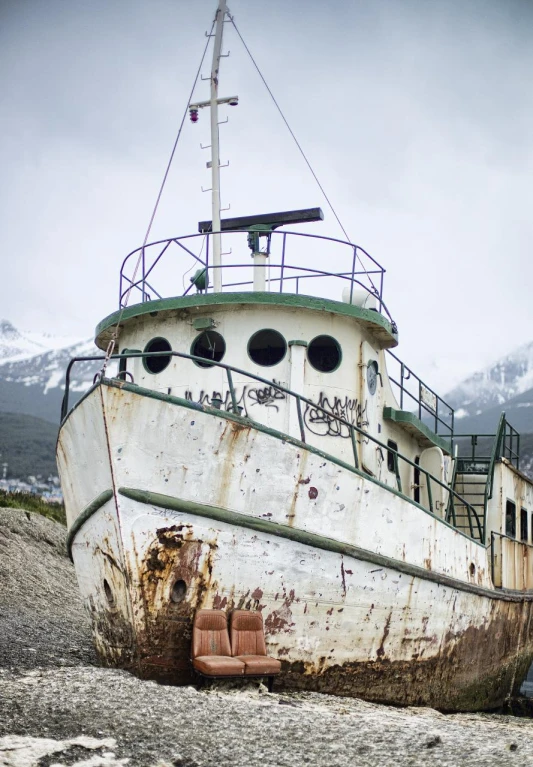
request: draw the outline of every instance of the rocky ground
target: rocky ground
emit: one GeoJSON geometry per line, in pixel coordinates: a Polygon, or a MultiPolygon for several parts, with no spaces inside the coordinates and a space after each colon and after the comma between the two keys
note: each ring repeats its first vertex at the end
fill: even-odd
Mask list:
{"type": "Polygon", "coordinates": [[[359,701],[309,693],[271,694],[253,682],[248,687],[220,685],[210,690],[166,687],[137,679],[124,672],[97,667],[72,568],[64,549],[64,527],[41,517],[16,510],[0,509],[0,766],[7,767],[111,767],[122,764],[131,767],[201,767],[209,765],[322,766],[356,767],[490,765],[524,767],[533,765],[533,720],[488,714],[444,715],[430,709],[397,709],[359,701]]]}

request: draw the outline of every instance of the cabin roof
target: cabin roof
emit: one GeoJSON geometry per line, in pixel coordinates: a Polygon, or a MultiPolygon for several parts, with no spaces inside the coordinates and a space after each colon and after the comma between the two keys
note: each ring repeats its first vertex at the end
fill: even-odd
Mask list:
{"type": "Polygon", "coordinates": [[[119,320],[123,323],[130,319],[155,312],[167,312],[172,310],[202,308],[207,306],[212,307],[222,305],[260,305],[292,307],[305,310],[322,311],[352,317],[365,325],[382,348],[392,348],[398,345],[398,331],[389,320],[377,311],[329,299],[307,296],[299,294],[290,294],[259,292],[243,292],[239,293],[225,293],[199,294],[191,296],[160,299],[133,305],[121,310],[116,311],[102,320],[95,329],[95,342],[99,348],[105,349],[111,337],[111,332],[119,320]]]}

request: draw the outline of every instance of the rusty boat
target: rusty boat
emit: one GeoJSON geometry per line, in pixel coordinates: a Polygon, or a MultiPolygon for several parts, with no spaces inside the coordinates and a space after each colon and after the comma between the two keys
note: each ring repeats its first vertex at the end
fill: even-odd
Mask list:
{"type": "Polygon", "coordinates": [[[212,219],[200,222],[197,233],[145,244],[125,258],[120,274],[120,306],[96,328],[95,382],[71,408],[69,386],[72,369],[82,358],[70,361],[56,452],[68,519],[68,544],[101,661],[165,683],[190,683],[191,624],[198,608],[259,610],[263,614],[268,653],[283,662],[277,688],[315,690],[396,704],[427,705],[450,711],[498,708],[517,690],[533,658],[533,484],[519,470],[519,436],[503,417],[491,440],[456,435],[453,409],[395,355],[399,332],[384,301],[384,270],[363,247],[316,233],[323,215],[319,208],[220,220],[218,109],[238,104],[238,97],[218,97],[223,21],[235,22],[220,0],[211,32],[213,47],[210,100],[186,105],[194,124],[202,110],[210,111],[212,134],[212,219]],[[167,295],[165,289],[196,269],[182,295],[167,295]],[[221,239],[233,255],[222,254],[221,239]]]}

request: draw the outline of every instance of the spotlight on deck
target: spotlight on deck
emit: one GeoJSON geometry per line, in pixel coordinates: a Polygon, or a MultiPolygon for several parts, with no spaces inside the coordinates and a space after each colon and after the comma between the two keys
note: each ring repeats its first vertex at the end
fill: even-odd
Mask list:
{"type": "MultiPolygon", "coordinates": [[[[281,226],[288,224],[298,224],[319,221],[324,219],[324,214],[320,208],[298,210],[224,219],[221,222],[221,231],[238,231],[261,232],[268,233],[281,226]]],[[[198,231],[201,233],[208,233],[212,231],[212,221],[203,221],[198,223],[198,231]]]]}

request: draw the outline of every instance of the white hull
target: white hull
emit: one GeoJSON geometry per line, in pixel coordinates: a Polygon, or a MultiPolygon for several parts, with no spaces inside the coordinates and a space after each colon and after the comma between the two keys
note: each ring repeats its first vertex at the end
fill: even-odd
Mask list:
{"type": "Polygon", "coordinates": [[[318,452],[234,417],[125,386],[101,384],[67,418],[60,433],[58,455],[71,532],[73,556],[83,597],[92,616],[96,644],[105,662],[122,665],[144,676],[171,681],[190,681],[189,648],[192,615],[199,607],[248,607],[263,611],[269,653],[283,660],[281,685],[355,695],[394,703],[427,704],[446,709],[492,708],[501,704],[524,675],[532,656],[531,602],[521,594],[495,592],[491,578],[490,551],[387,487],[318,452]]]}

